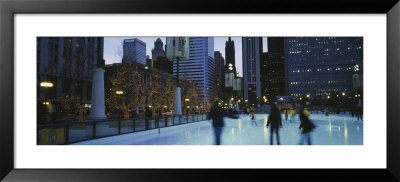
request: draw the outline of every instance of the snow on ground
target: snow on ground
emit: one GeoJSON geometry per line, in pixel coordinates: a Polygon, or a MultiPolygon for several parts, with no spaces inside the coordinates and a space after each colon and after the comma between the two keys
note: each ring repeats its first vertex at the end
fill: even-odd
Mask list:
{"type": "MultiPolygon", "coordinates": [[[[213,129],[210,120],[170,127],[145,131],[104,138],[75,143],[74,145],[214,145],[214,140],[213,129]]],[[[311,114],[310,119],[317,127],[311,134],[313,145],[363,145],[363,121],[357,121],[357,118],[342,114],[326,116],[322,114],[311,114]]],[[[251,119],[249,115],[240,115],[239,119],[224,118],[225,125],[221,137],[222,145],[266,145],[270,144],[270,129],[265,127],[267,122],[268,114],[255,114],[257,126],[251,125],[251,119]]],[[[300,122],[297,114],[291,122],[290,118],[286,121],[282,113],[283,126],[279,131],[280,141],[281,145],[298,145],[300,138],[300,132],[299,127],[300,122]]],[[[274,134],[274,144],[276,143],[274,134]]]]}

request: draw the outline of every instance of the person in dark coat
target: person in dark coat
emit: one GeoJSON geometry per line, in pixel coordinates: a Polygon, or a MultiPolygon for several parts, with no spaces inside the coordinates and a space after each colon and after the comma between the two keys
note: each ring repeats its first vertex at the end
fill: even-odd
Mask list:
{"type": "Polygon", "coordinates": [[[356,107],[356,112],[357,120],[362,120],[362,108],[359,106],[356,107]]]}
{"type": "Polygon", "coordinates": [[[280,113],[278,109],[277,109],[274,104],[271,109],[270,116],[269,114],[268,120],[266,125],[267,129],[270,125],[271,130],[270,135],[270,144],[273,145],[273,133],[277,134],[276,135],[277,140],[277,144],[280,145],[279,136],[279,129],[282,125],[282,121],[280,113]]]}
{"type": "Polygon", "coordinates": [[[221,144],[221,140],[220,138],[224,125],[224,121],[223,119],[225,116],[237,119],[237,117],[234,117],[230,115],[223,109],[219,106],[217,101],[214,101],[212,105],[210,111],[211,112],[207,115],[207,119],[212,119],[212,125],[214,130],[215,140],[215,145],[219,145],[221,144]]]}
{"type": "Polygon", "coordinates": [[[299,145],[303,144],[304,141],[306,141],[308,145],[311,145],[311,136],[310,134],[312,130],[316,127],[304,113],[304,110],[302,109],[299,114],[300,119],[301,123],[300,124],[299,129],[302,130],[301,138],[299,144],[299,145]]]}

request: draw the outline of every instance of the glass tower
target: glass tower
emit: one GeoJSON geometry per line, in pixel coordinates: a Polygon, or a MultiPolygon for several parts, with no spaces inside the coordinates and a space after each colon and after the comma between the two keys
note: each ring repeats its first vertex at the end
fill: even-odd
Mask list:
{"type": "Polygon", "coordinates": [[[132,39],[125,39],[123,45],[123,62],[136,62],[146,65],[146,43],[136,38],[132,39]]]}

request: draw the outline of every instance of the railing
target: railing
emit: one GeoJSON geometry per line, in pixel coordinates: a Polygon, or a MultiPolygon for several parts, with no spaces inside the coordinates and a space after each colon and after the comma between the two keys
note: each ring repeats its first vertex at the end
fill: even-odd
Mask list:
{"type": "Polygon", "coordinates": [[[168,127],[207,120],[207,114],[201,114],[199,115],[191,115],[169,116],[147,118],[143,117],[124,119],[89,120],[81,122],[76,121],[63,123],[38,126],[37,131],[37,145],[69,144],[89,140],[106,137],[149,130],[168,127]]]}

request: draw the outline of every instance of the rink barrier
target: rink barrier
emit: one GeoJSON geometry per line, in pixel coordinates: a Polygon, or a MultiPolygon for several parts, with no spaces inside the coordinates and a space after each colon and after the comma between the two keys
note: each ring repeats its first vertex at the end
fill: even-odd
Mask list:
{"type": "Polygon", "coordinates": [[[160,131],[160,129],[174,126],[178,126],[207,120],[207,114],[199,114],[197,115],[179,115],[173,116],[151,117],[141,117],[125,119],[121,118],[116,119],[94,120],[86,120],[81,122],[73,121],[62,123],[43,125],[37,127],[37,145],[65,145],[90,140],[119,135],[131,133],[155,130],[160,131]]]}

